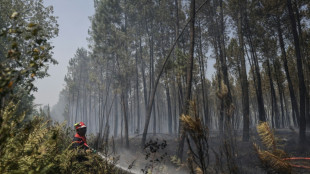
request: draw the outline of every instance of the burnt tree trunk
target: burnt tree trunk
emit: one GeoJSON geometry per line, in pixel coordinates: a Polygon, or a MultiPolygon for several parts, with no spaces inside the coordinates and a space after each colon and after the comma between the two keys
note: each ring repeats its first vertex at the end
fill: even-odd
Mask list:
{"type": "Polygon", "coordinates": [[[246,70],[246,66],[244,52],[244,42],[242,29],[243,21],[244,20],[243,17],[244,16],[243,11],[243,2],[242,0],[238,0],[239,9],[238,18],[238,31],[239,47],[239,51],[241,67],[241,71],[240,75],[241,79],[242,97],[243,118],[243,141],[249,141],[249,97],[247,75],[246,70]]]}
{"type": "Polygon", "coordinates": [[[289,13],[290,21],[292,29],[293,37],[294,39],[295,53],[297,61],[298,79],[299,86],[300,110],[299,114],[300,114],[299,136],[299,139],[301,143],[305,143],[306,141],[306,126],[305,107],[305,98],[306,100],[305,94],[307,95],[306,87],[305,84],[304,80],[302,60],[300,46],[299,39],[296,26],[296,23],[292,7],[291,0],[287,0],[287,5],[289,13]]]}
{"type": "Polygon", "coordinates": [[[294,91],[293,86],[290,75],[288,67],[288,63],[286,55],[285,47],[283,37],[280,20],[278,16],[277,21],[277,26],[279,41],[280,46],[281,50],[281,56],[283,63],[284,68],[287,82],[288,82],[288,84],[290,95],[291,101],[291,105],[293,112],[292,116],[295,126],[299,124],[299,114],[297,102],[294,91]]]}
{"type": "MultiPolygon", "coordinates": [[[[187,115],[188,113],[189,115],[190,104],[191,96],[192,80],[193,72],[192,74],[193,69],[194,59],[194,48],[195,28],[195,0],[191,0],[190,7],[190,18],[192,19],[190,23],[190,45],[189,56],[187,60],[187,65],[186,84],[186,93],[183,108],[183,114],[187,115]]],[[[185,133],[183,129],[183,125],[184,124],[180,123],[180,130],[181,136],[179,140],[178,149],[177,154],[180,159],[182,159],[183,153],[184,143],[185,137],[185,133]]]]}
{"type": "Polygon", "coordinates": [[[140,104],[139,100],[140,102],[139,89],[139,80],[138,65],[138,57],[137,53],[138,51],[136,50],[135,60],[136,66],[136,98],[137,96],[136,100],[137,104],[136,103],[137,107],[137,124],[136,122],[137,126],[137,133],[141,132],[140,131],[140,104]]]}

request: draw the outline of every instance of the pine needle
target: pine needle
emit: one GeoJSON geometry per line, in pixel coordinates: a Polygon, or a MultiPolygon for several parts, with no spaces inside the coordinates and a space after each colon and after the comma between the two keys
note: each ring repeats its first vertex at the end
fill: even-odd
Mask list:
{"type": "Polygon", "coordinates": [[[262,150],[255,144],[254,143],[254,147],[258,155],[262,165],[262,169],[263,168],[268,171],[272,171],[276,173],[291,173],[292,168],[291,167],[290,163],[289,163],[277,156],[268,151],[262,150]]]}
{"type": "Polygon", "coordinates": [[[201,123],[201,120],[197,117],[194,118],[188,115],[182,115],[180,119],[183,123],[184,125],[184,129],[190,133],[196,134],[197,136],[198,137],[204,136],[203,135],[203,131],[204,133],[203,127],[201,123]]]}
{"type": "Polygon", "coordinates": [[[260,122],[262,123],[258,124],[257,129],[259,135],[261,139],[263,144],[270,150],[275,151],[276,149],[276,143],[275,139],[274,134],[270,128],[267,122],[260,122]]]}

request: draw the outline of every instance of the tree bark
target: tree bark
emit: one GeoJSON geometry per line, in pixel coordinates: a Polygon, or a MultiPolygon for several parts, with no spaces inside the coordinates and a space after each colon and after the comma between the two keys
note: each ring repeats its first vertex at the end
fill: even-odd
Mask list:
{"type": "Polygon", "coordinates": [[[275,128],[279,128],[279,113],[278,109],[277,100],[276,98],[274,86],[272,78],[271,70],[270,66],[270,62],[268,58],[267,59],[267,65],[269,80],[271,96],[272,106],[272,124],[276,123],[274,124],[275,128]]]}
{"type": "Polygon", "coordinates": [[[127,97],[124,95],[127,95],[126,92],[122,91],[122,100],[123,114],[124,118],[125,130],[125,147],[128,148],[129,148],[129,144],[128,131],[128,112],[126,104],[127,102],[127,97]]]}
{"type": "Polygon", "coordinates": [[[283,62],[284,70],[285,70],[286,80],[287,80],[289,89],[291,101],[291,106],[294,114],[292,114],[292,117],[295,125],[298,125],[299,123],[299,114],[297,102],[295,95],[295,94],[288,67],[288,65],[285,48],[283,36],[281,26],[280,19],[281,18],[277,17],[277,26],[279,41],[280,46],[281,50],[281,57],[283,62]]]}
{"type": "Polygon", "coordinates": [[[147,87],[146,85],[145,70],[143,58],[142,43],[141,38],[140,36],[139,43],[139,47],[141,68],[142,79],[143,85],[144,102],[145,106],[145,112],[147,109],[147,87]]]}
{"type": "MultiPolygon", "coordinates": [[[[156,79],[154,88],[152,90],[148,104],[146,113],[146,117],[143,134],[141,144],[143,147],[145,144],[146,139],[147,131],[149,124],[152,107],[152,106],[154,102],[155,95],[157,86],[160,78],[163,73],[164,69],[173,50],[181,36],[184,33],[185,29],[188,25],[193,19],[193,17],[189,19],[185,25],[170,49],[170,50],[165,58],[164,62],[162,66],[156,79]]],[[[205,1],[204,3],[200,5],[200,6],[195,13],[196,13],[203,8],[202,7],[209,1],[205,1]]]]}
{"type": "MultiPolygon", "coordinates": [[[[174,83],[174,97],[175,101],[174,108],[174,133],[177,134],[177,117],[176,110],[177,100],[176,98],[178,95],[179,107],[180,108],[181,101],[182,97],[181,96],[181,92],[183,91],[179,91],[180,81],[179,83],[178,77],[175,77],[175,82],[177,82],[177,87],[174,83]],[[178,91],[180,92],[177,92],[178,91]]],[[[175,26],[175,39],[177,39],[179,35],[179,5],[178,0],[175,0],[175,13],[176,17],[175,26]]],[[[178,57],[179,41],[176,45],[175,54],[176,60],[178,57]]],[[[180,114],[181,112],[178,113],[180,114]]]]}
{"type": "Polygon", "coordinates": [[[118,124],[119,126],[118,121],[118,116],[119,118],[118,113],[118,98],[116,94],[115,98],[114,109],[114,137],[116,138],[118,134],[118,124]]]}
{"type": "Polygon", "coordinates": [[[241,67],[241,71],[240,75],[241,79],[242,97],[243,119],[243,141],[249,141],[249,94],[247,77],[245,60],[244,51],[244,42],[242,29],[243,21],[243,4],[242,0],[238,0],[239,11],[238,16],[238,31],[239,47],[239,51],[241,67]]]}
{"type": "Polygon", "coordinates": [[[138,50],[136,50],[135,60],[136,66],[136,94],[137,100],[136,98],[137,108],[137,133],[141,132],[140,131],[140,105],[139,100],[140,102],[139,89],[139,81],[138,66],[138,54],[137,56],[138,50]]]}
{"type": "MultiPolygon", "coordinates": [[[[187,73],[186,84],[187,88],[186,89],[186,94],[183,109],[183,114],[188,115],[189,113],[191,96],[192,80],[193,73],[192,75],[194,60],[194,48],[195,28],[195,0],[191,0],[190,7],[190,18],[192,19],[190,25],[190,45],[189,56],[187,62],[187,73]]],[[[185,136],[184,128],[182,123],[180,123],[181,136],[179,141],[178,150],[178,156],[181,160],[182,159],[183,153],[184,144],[185,136]]]]}
{"type": "Polygon", "coordinates": [[[165,84],[166,92],[167,103],[168,107],[167,105],[168,113],[168,126],[167,124],[168,128],[169,134],[172,134],[172,113],[171,104],[170,93],[168,83],[165,84]]]}
{"type": "Polygon", "coordinates": [[[259,117],[259,121],[265,122],[266,120],[266,115],[264,107],[263,93],[262,90],[261,81],[260,70],[258,60],[256,53],[256,51],[253,44],[251,30],[249,24],[249,22],[246,15],[246,17],[245,17],[247,32],[247,38],[249,43],[251,55],[253,62],[255,70],[256,91],[257,102],[258,106],[259,117]]]}
{"type": "Polygon", "coordinates": [[[297,61],[298,79],[299,86],[300,106],[300,116],[299,139],[301,143],[305,143],[306,141],[306,127],[305,108],[305,94],[307,95],[306,87],[305,85],[303,71],[303,66],[300,47],[299,39],[296,27],[296,23],[292,7],[291,0],[287,0],[287,5],[289,13],[290,21],[292,29],[293,37],[294,39],[295,53],[297,61]]]}
{"type": "Polygon", "coordinates": [[[209,122],[208,107],[208,101],[207,97],[205,93],[205,75],[204,62],[203,58],[204,59],[202,51],[202,32],[200,21],[199,22],[199,54],[198,59],[199,57],[199,68],[200,74],[201,88],[203,104],[203,111],[204,118],[203,116],[204,124],[207,126],[209,126],[209,122]]]}
{"type": "Polygon", "coordinates": [[[283,95],[283,86],[280,82],[280,79],[279,75],[282,74],[281,68],[280,68],[279,64],[275,62],[274,64],[274,68],[276,72],[275,71],[275,76],[278,88],[278,94],[280,98],[281,115],[282,115],[281,123],[281,127],[284,128],[285,126],[285,117],[283,95]]]}

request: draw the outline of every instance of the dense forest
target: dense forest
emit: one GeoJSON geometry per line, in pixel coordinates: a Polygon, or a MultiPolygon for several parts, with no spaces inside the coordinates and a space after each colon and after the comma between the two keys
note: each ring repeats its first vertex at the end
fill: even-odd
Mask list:
{"type": "MultiPolygon", "coordinates": [[[[89,29],[88,48],[79,48],[70,60],[65,77],[65,88],[60,92],[58,104],[51,108],[36,110],[33,102],[34,98],[32,92],[37,90],[33,82],[48,75],[47,70],[50,65],[58,63],[52,56],[53,47],[49,41],[58,35],[58,25],[52,7],[45,7],[41,0],[30,1],[18,0],[2,0],[0,4],[0,40],[0,90],[1,126],[8,124],[12,119],[6,118],[11,108],[15,108],[13,116],[24,114],[25,120],[17,124],[39,123],[36,119],[50,120],[54,117],[62,117],[65,122],[62,126],[55,123],[47,123],[53,131],[57,129],[60,134],[66,134],[66,127],[71,128],[76,122],[83,121],[88,127],[88,133],[95,135],[93,147],[112,147],[114,153],[125,150],[129,151],[144,150],[155,145],[156,149],[151,155],[165,148],[171,156],[170,161],[181,168],[181,172],[199,173],[309,173],[310,164],[305,162],[310,153],[310,138],[307,130],[310,125],[310,2],[306,0],[143,0],[136,1],[126,0],[94,0],[95,14],[90,17],[91,25],[89,29]],[[293,163],[289,160],[294,159],[305,160],[293,163]],[[159,141],[158,137],[164,139],[162,145],[159,141]],[[251,163],[249,157],[258,160],[251,163]],[[256,170],[254,166],[260,166],[260,170],[256,170]]],[[[6,146],[10,139],[2,135],[0,148],[6,146]]],[[[152,161],[152,166],[142,170],[143,173],[156,173],[152,161]]],[[[54,171],[68,172],[67,168],[53,168],[54,171]]],[[[98,157],[93,165],[106,162],[98,157]]],[[[1,170],[5,171],[5,163],[1,161],[1,170]]],[[[103,148],[106,155],[111,148],[103,148]]],[[[0,128],[1,134],[9,128],[0,128]]],[[[167,156],[160,156],[159,164],[163,159],[167,156]]],[[[106,163],[105,171],[110,169],[106,163]]],[[[68,147],[71,140],[66,140],[68,147]]],[[[1,151],[1,155],[9,152],[1,151]]],[[[163,169],[157,173],[165,173],[163,169]]],[[[66,156],[60,153],[60,158],[66,156]]]]}
{"type": "Polygon", "coordinates": [[[306,141],[305,132],[309,118],[309,65],[308,52],[309,42],[307,44],[309,19],[308,4],[302,1],[284,3],[280,1],[203,1],[191,2],[194,9],[190,9],[190,2],[185,1],[95,1],[96,14],[91,18],[92,24],[89,34],[90,52],[83,48],[78,49],[74,57],[70,60],[66,77],[66,88],[62,91],[61,96],[66,104],[64,114],[69,126],[79,120],[85,120],[89,124],[93,125],[93,131],[103,135],[105,127],[110,127],[110,134],[116,137],[123,135],[128,146],[128,136],[134,134],[159,133],[180,134],[179,116],[183,113],[188,113],[189,100],[196,102],[197,113],[204,125],[208,126],[210,130],[216,130],[223,132],[227,120],[234,130],[243,130],[243,140],[248,142],[250,129],[262,121],[267,121],[274,128],[280,128],[299,127],[300,141],[306,141]],[[207,65],[215,67],[216,71],[209,80],[205,74],[210,69],[207,65]]]}

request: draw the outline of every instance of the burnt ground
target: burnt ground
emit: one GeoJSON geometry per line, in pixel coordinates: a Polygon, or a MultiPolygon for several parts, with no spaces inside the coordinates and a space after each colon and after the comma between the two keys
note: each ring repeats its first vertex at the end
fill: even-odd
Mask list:
{"type": "MultiPolygon", "coordinates": [[[[164,174],[167,173],[178,174],[189,173],[187,166],[187,153],[188,149],[187,144],[185,141],[184,158],[183,163],[177,163],[176,160],[173,160],[176,153],[178,144],[176,136],[173,136],[165,134],[157,134],[155,135],[151,134],[148,137],[147,143],[151,139],[159,144],[163,143],[165,139],[167,145],[164,149],[160,149],[155,153],[149,153],[149,157],[146,152],[150,148],[142,150],[140,143],[141,143],[141,135],[134,136],[130,138],[130,146],[128,150],[121,143],[120,139],[115,140],[116,156],[119,156],[118,164],[126,168],[130,168],[129,170],[134,173],[142,173],[141,169],[148,170],[152,170],[152,173],[164,174]],[[167,153],[166,156],[163,154],[167,153]]],[[[260,166],[260,162],[253,147],[253,142],[257,143],[261,149],[265,149],[260,142],[258,135],[252,134],[249,142],[243,142],[241,138],[241,132],[235,132],[235,150],[236,164],[238,167],[238,173],[262,174],[267,173],[260,166]]],[[[298,130],[280,129],[275,131],[276,136],[279,148],[284,150],[290,157],[310,157],[310,142],[306,145],[299,145],[298,136],[298,130]]],[[[218,132],[211,132],[208,142],[209,142],[209,154],[210,162],[208,168],[209,173],[229,173],[226,163],[226,157],[223,148],[222,140],[218,137],[218,132]],[[217,159],[215,154],[217,154],[217,159]]],[[[310,166],[310,160],[295,160],[291,162],[296,165],[310,166]]],[[[293,168],[293,173],[310,173],[310,169],[293,168]]],[[[310,139],[310,132],[307,135],[309,141],[310,139]]],[[[112,151],[112,146],[109,151],[112,151]]]]}

